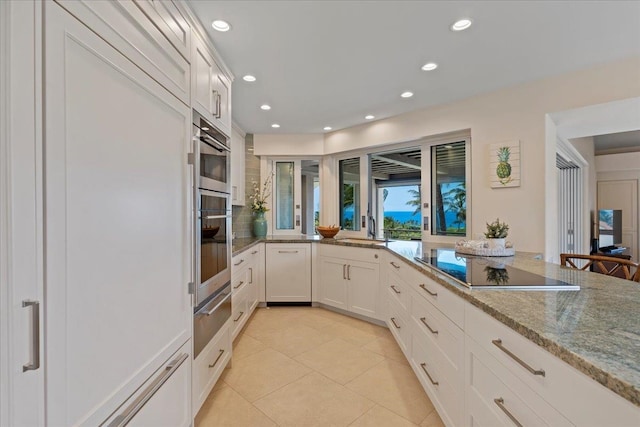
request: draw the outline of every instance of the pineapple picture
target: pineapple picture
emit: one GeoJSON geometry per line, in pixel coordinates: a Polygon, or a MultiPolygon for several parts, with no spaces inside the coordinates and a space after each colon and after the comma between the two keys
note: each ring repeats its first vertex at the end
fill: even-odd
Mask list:
{"type": "Polygon", "coordinates": [[[488,158],[489,162],[487,172],[488,172],[490,184],[492,188],[500,188],[519,187],[521,175],[521,156],[520,141],[516,140],[492,143],[488,145],[488,158]]]}
{"type": "Polygon", "coordinates": [[[508,183],[512,180],[511,174],[512,170],[509,160],[511,155],[511,149],[507,146],[503,146],[498,149],[497,154],[499,162],[496,168],[496,174],[499,179],[499,182],[504,185],[508,183]]]}

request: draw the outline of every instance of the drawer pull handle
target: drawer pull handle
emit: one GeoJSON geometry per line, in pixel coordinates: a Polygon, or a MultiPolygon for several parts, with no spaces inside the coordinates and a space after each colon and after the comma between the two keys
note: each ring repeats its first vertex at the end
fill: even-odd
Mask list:
{"type": "Polygon", "coordinates": [[[244,281],[241,281],[237,284],[239,285],[237,285],[232,288],[236,289],[240,287],[244,284],[244,281]]]}
{"type": "Polygon", "coordinates": [[[232,320],[235,322],[236,322],[243,316],[244,312],[242,311],[241,311],[236,319],[232,320]]]}
{"type": "Polygon", "coordinates": [[[234,266],[238,266],[245,261],[243,260],[245,259],[241,259],[238,263],[234,263],[234,266]]]}
{"type": "Polygon", "coordinates": [[[394,268],[398,269],[401,267],[398,265],[394,262],[390,262],[390,263],[394,268]]]}
{"type": "Polygon", "coordinates": [[[435,330],[430,327],[426,321],[426,319],[427,318],[423,317],[419,319],[421,320],[420,321],[428,328],[430,332],[436,335],[438,334],[438,330],[435,330]]]}
{"type": "Polygon", "coordinates": [[[495,404],[504,412],[517,427],[523,427],[523,426],[510,412],[506,407],[504,404],[504,399],[500,397],[501,398],[498,398],[494,399],[495,404]]]}
{"type": "Polygon", "coordinates": [[[258,253],[257,249],[256,251],[252,251],[251,254],[254,255],[258,253]]]}
{"type": "Polygon", "coordinates": [[[428,377],[432,384],[438,386],[439,384],[439,382],[433,380],[433,379],[429,373],[426,368],[426,363],[421,363],[420,365],[422,369],[428,377]]]}
{"type": "Polygon", "coordinates": [[[492,343],[518,363],[534,375],[539,375],[545,377],[545,371],[541,369],[537,370],[534,369],[530,366],[509,350],[502,345],[502,339],[492,340],[492,343]]]}
{"type": "Polygon", "coordinates": [[[393,289],[396,294],[401,294],[401,291],[397,290],[398,289],[394,286],[396,285],[394,285],[389,286],[393,289]]]}
{"type": "Polygon", "coordinates": [[[296,250],[279,250],[278,253],[297,253],[300,251],[296,250]]]}
{"type": "Polygon", "coordinates": [[[402,327],[400,326],[396,323],[395,318],[391,317],[393,318],[390,318],[391,321],[396,328],[399,329],[402,327]]]}
{"type": "Polygon", "coordinates": [[[253,267],[249,267],[250,275],[250,282],[248,283],[252,284],[253,282],[253,267]]]}
{"type": "Polygon", "coordinates": [[[346,264],[344,264],[343,267],[343,279],[346,280],[346,264]]]}
{"type": "Polygon", "coordinates": [[[213,368],[218,362],[224,353],[225,351],[224,349],[220,349],[217,357],[213,363],[208,365],[209,368],[213,368]]]}
{"type": "Polygon", "coordinates": [[[419,286],[426,292],[430,295],[434,297],[437,297],[437,292],[433,292],[428,289],[425,284],[420,284],[419,286]]]}
{"type": "Polygon", "coordinates": [[[183,353],[173,360],[163,369],[161,374],[153,380],[140,396],[139,396],[120,414],[115,417],[108,425],[108,427],[122,427],[126,426],[154,395],[162,386],[178,369],[189,356],[187,353],[183,353]]]}

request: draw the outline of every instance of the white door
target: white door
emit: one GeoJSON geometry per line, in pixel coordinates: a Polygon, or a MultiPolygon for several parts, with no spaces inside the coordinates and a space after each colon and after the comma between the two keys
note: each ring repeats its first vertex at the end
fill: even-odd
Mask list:
{"type": "Polygon", "coordinates": [[[37,91],[41,81],[37,66],[39,60],[40,22],[40,3],[31,1],[14,2],[0,1],[0,8],[0,129],[0,426],[42,426],[44,422],[44,365],[41,360],[44,339],[42,326],[43,300],[42,265],[42,176],[41,93],[37,91]],[[29,303],[37,301],[38,305],[29,303]]]}
{"type": "Polygon", "coordinates": [[[622,210],[622,246],[628,248],[633,261],[638,262],[638,180],[631,179],[625,180],[597,181],[597,203],[598,209],[607,209],[622,210]]]}
{"type": "Polygon", "coordinates": [[[320,270],[319,268],[320,282],[319,290],[321,297],[321,302],[338,308],[347,309],[347,296],[348,298],[346,276],[347,260],[343,260],[326,257],[320,257],[320,270]]]}
{"type": "Polygon", "coordinates": [[[52,425],[100,424],[191,337],[191,299],[186,288],[190,278],[189,173],[186,157],[190,142],[190,110],[132,63],[55,3],[45,2],[45,57],[45,212],[46,354],[46,396],[47,424],[52,425]]]}

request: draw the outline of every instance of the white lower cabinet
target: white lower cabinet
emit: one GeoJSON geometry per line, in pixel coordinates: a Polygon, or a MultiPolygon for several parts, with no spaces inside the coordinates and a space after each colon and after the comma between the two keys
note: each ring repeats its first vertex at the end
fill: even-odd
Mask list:
{"type": "Polygon", "coordinates": [[[268,243],[266,247],[265,263],[266,267],[266,281],[265,285],[267,302],[311,302],[311,243],[268,243]]]}
{"type": "Polygon", "coordinates": [[[231,321],[232,339],[235,339],[248,319],[250,315],[248,307],[248,293],[249,287],[245,282],[238,290],[233,292],[232,297],[232,312],[231,321]]]}
{"type": "Polygon", "coordinates": [[[407,320],[408,314],[389,293],[388,295],[388,307],[386,311],[387,315],[385,321],[393,336],[408,360],[410,360],[411,354],[411,338],[410,325],[407,320]]]}
{"type": "Polygon", "coordinates": [[[347,291],[346,272],[346,264],[345,260],[328,257],[320,257],[319,262],[320,291],[319,293],[321,303],[345,310],[347,310],[347,299],[348,295],[347,291]]]}
{"type": "Polygon", "coordinates": [[[207,345],[193,362],[193,386],[192,390],[193,402],[193,416],[194,418],[230,360],[232,354],[231,321],[228,321],[207,345]]]}

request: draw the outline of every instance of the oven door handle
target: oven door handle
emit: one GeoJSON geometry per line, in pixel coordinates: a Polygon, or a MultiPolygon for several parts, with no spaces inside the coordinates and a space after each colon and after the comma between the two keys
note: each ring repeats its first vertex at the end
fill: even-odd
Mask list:
{"type": "Polygon", "coordinates": [[[230,152],[231,150],[229,147],[205,133],[200,135],[200,140],[213,148],[218,150],[219,151],[225,150],[224,151],[230,152]],[[223,150],[219,150],[218,149],[212,145],[215,145],[221,149],[223,150]]]}
{"type": "Polygon", "coordinates": [[[224,219],[231,218],[231,216],[229,215],[211,215],[209,216],[202,216],[202,219],[224,219]]]}
{"type": "Polygon", "coordinates": [[[217,309],[224,303],[225,303],[227,299],[231,298],[231,294],[229,293],[217,304],[211,309],[207,311],[202,310],[196,313],[196,315],[204,315],[208,316],[212,315],[215,311],[217,309]]]}

